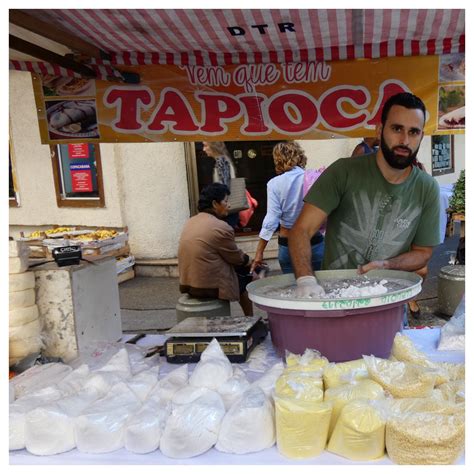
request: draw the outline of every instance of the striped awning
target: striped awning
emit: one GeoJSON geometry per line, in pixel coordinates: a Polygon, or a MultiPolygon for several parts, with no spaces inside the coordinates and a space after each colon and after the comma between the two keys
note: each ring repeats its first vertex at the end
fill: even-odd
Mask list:
{"type": "MultiPolygon", "coordinates": [[[[22,11],[92,44],[110,55],[110,62],[95,58],[85,63],[93,66],[101,77],[117,75],[114,66],[129,65],[164,64],[185,65],[189,64],[214,65],[303,62],[322,60],[330,61],[350,59],[443,54],[465,52],[465,12],[461,9],[283,9],[211,10],[182,9],[178,10],[122,9],[37,9],[22,11]]],[[[44,63],[10,61],[10,68],[40,71],[55,66],[44,63]]],[[[63,75],[78,75],[71,71],[61,71],[63,75]]]]}

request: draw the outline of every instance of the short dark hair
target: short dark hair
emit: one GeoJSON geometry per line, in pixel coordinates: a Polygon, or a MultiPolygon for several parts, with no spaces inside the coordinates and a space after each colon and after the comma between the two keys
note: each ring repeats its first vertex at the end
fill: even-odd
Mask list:
{"type": "Polygon", "coordinates": [[[198,210],[201,211],[212,208],[212,202],[214,201],[221,202],[226,196],[230,195],[230,190],[226,185],[219,183],[215,183],[208,185],[201,190],[199,197],[198,206],[198,210]]]}
{"type": "Polygon", "coordinates": [[[411,93],[407,92],[402,92],[394,95],[389,98],[385,103],[382,110],[382,114],[381,119],[382,125],[385,125],[390,109],[395,105],[399,105],[409,109],[417,109],[422,110],[424,119],[426,122],[426,108],[422,100],[418,97],[411,93]]]}

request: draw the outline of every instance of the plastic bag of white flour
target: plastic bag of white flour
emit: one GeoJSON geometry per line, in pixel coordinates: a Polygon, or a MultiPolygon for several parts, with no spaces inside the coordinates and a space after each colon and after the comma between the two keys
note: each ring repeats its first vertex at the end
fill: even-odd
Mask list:
{"type": "Polygon", "coordinates": [[[137,396],[142,402],[148,397],[152,390],[158,383],[158,368],[156,367],[140,372],[126,381],[129,387],[137,396]]]}
{"type": "Polygon", "coordinates": [[[284,366],[282,362],[278,362],[271,367],[264,375],[252,383],[249,387],[254,387],[256,386],[262,389],[267,396],[271,396],[273,390],[274,390],[277,379],[280,377],[284,370],[284,366]]]}
{"type": "Polygon", "coordinates": [[[83,388],[84,384],[90,380],[90,372],[89,367],[85,364],[83,364],[66,375],[63,379],[59,381],[57,385],[58,389],[62,391],[66,395],[71,395],[78,392],[83,388]]]}
{"type": "Polygon", "coordinates": [[[10,385],[14,387],[15,393],[15,398],[21,397],[27,394],[49,386],[51,386],[59,382],[72,371],[71,367],[62,363],[48,363],[41,365],[35,365],[10,380],[10,385]]]}
{"type": "Polygon", "coordinates": [[[152,452],[159,448],[160,440],[168,418],[171,412],[171,402],[167,400],[161,400],[157,397],[151,397],[145,401],[139,411],[132,417],[127,422],[125,426],[125,447],[128,451],[140,454],[144,454],[152,452]]]}
{"type": "Polygon", "coordinates": [[[226,414],[223,420],[216,445],[216,449],[223,452],[241,454],[256,452],[269,448],[275,443],[275,425],[273,404],[270,400],[259,387],[254,387],[247,390],[226,414]]]}
{"type": "Polygon", "coordinates": [[[229,379],[232,375],[232,365],[227,357],[222,350],[220,345],[215,338],[214,338],[203,352],[201,355],[200,360],[197,364],[189,379],[189,384],[198,387],[204,387],[215,390],[229,379]]]}
{"type": "Polygon", "coordinates": [[[237,401],[250,386],[249,382],[244,371],[240,368],[236,366],[234,368],[232,377],[230,378],[219,387],[218,387],[217,391],[221,396],[227,411],[237,401]]]}
{"type": "Polygon", "coordinates": [[[25,417],[25,447],[31,453],[37,455],[52,455],[62,453],[75,448],[76,444],[74,436],[74,423],[75,417],[79,415],[89,406],[96,401],[99,396],[98,392],[95,393],[83,391],[37,408],[28,412],[25,417]]]}
{"type": "Polygon", "coordinates": [[[91,453],[107,453],[124,447],[124,427],[128,419],[136,413],[141,406],[141,402],[135,394],[125,383],[122,382],[112,387],[107,396],[97,401],[90,406],[79,416],[75,420],[74,432],[78,450],[82,452],[91,453]]]}
{"type": "Polygon", "coordinates": [[[167,421],[166,426],[160,441],[160,450],[166,456],[173,458],[188,458],[202,454],[212,448],[217,440],[222,420],[225,414],[225,407],[220,395],[213,391],[209,391],[192,402],[187,404],[175,406],[167,421]]]}
{"type": "Polygon", "coordinates": [[[195,387],[191,385],[186,385],[175,392],[171,400],[173,408],[180,405],[184,405],[193,402],[202,396],[212,391],[208,388],[202,387],[195,387]]]}
{"type": "Polygon", "coordinates": [[[56,387],[47,387],[19,398],[9,405],[9,450],[25,449],[25,417],[28,412],[42,405],[45,405],[64,396],[64,394],[56,387]]]}
{"type": "Polygon", "coordinates": [[[167,374],[160,379],[155,387],[151,390],[150,396],[157,396],[160,398],[167,400],[171,400],[175,392],[176,392],[188,384],[188,365],[186,364],[167,374]]]}
{"type": "Polygon", "coordinates": [[[441,329],[440,337],[437,349],[440,350],[465,350],[465,297],[463,294],[461,301],[450,319],[441,329]]]}
{"type": "Polygon", "coordinates": [[[120,375],[123,379],[127,379],[132,375],[129,357],[127,350],[125,348],[121,348],[118,352],[111,357],[104,365],[98,367],[93,371],[104,372],[112,372],[120,375]]]}

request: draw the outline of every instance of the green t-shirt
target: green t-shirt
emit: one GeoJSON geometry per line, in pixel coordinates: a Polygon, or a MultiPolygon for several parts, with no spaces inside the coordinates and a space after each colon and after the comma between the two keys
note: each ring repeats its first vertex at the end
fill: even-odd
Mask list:
{"type": "Polygon", "coordinates": [[[349,269],[376,260],[392,258],[410,250],[411,244],[422,246],[435,246],[440,243],[439,220],[439,188],[435,179],[417,167],[413,167],[409,176],[402,184],[392,184],[386,181],[376,163],[375,153],[351,159],[340,159],[327,168],[314,184],[304,199],[308,203],[313,204],[328,214],[323,269],[349,269]]]}

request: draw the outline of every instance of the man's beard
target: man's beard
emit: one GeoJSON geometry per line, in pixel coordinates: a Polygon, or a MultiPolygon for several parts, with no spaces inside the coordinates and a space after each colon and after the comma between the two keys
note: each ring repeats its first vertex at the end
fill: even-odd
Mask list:
{"type": "Polygon", "coordinates": [[[392,149],[390,149],[385,141],[382,132],[381,143],[381,149],[384,157],[387,163],[393,168],[403,170],[410,166],[415,162],[419,147],[413,151],[408,147],[401,145],[397,146],[392,149]],[[410,153],[405,156],[396,154],[394,150],[398,150],[396,149],[406,150],[410,153]]]}

